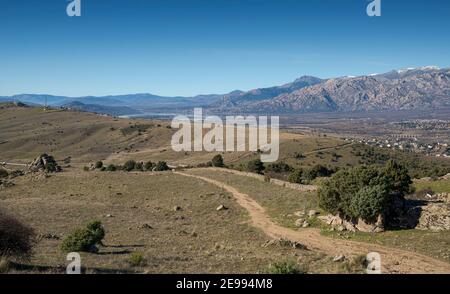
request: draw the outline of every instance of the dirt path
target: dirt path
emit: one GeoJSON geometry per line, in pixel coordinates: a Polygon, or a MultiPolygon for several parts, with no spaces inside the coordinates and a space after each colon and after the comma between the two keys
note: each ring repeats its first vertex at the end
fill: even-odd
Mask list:
{"type": "Polygon", "coordinates": [[[316,250],[332,256],[342,254],[349,256],[364,254],[371,252],[378,252],[381,256],[382,260],[383,273],[423,273],[427,274],[444,273],[450,273],[450,264],[421,254],[383,246],[374,244],[336,239],[329,238],[321,235],[319,229],[305,229],[295,230],[279,226],[272,221],[266,213],[264,208],[246,194],[240,192],[233,187],[222,182],[205,177],[190,174],[183,172],[173,172],[179,175],[199,179],[219,187],[227,191],[233,195],[240,206],[247,210],[251,218],[252,225],[260,229],[266,234],[272,238],[282,238],[301,243],[311,250],[316,250]]]}

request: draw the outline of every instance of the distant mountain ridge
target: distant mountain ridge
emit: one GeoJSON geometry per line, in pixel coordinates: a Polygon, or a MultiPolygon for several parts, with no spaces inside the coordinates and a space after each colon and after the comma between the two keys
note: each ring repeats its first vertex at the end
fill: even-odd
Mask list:
{"type": "Polygon", "coordinates": [[[321,112],[350,112],[359,111],[433,109],[450,107],[450,68],[442,69],[432,66],[396,70],[382,74],[377,74],[355,77],[343,77],[328,79],[322,79],[310,76],[304,76],[290,83],[280,86],[254,89],[246,92],[240,91],[235,91],[225,94],[200,95],[192,97],[167,97],[149,94],[137,94],[96,97],[92,96],[80,97],[71,97],[44,95],[23,94],[10,97],[0,97],[0,101],[19,101],[33,105],[46,103],[51,106],[76,108],[81,110],[118,115],[136,114],[155,111],[162,111],[191,110],[195,107],[202,107],[213,113],[298,113],[321,112]]]}
{"type": "Polygon", "coordinates": [[[440,69],[436,67],[423,67],[423,68],[400,70],[375,75],[355,77],[345,77],[326,80],[311,86],[307,86],[266,99],[256,101],[252,99],[243,99],[231,105],[226,101],[221,105],[214,105],[220,110],[243,112],[252,113],[296,113],[319,112],[343,112],[391,110],[428,109],[450,107],[450,69],[440,69]]]}

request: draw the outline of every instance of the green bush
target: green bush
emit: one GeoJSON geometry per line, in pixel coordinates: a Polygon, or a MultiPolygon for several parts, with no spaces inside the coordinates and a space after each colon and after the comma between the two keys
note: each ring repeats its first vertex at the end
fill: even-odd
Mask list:
{"type": "Polygon", "coordinates": [[[247,171],[255,173],[262,174],[265,168],[263,162],[262,163],[260,159],[255,159],[257,160],[253,160],[247,163],[247,171]]]}
{"type": "Polygon", "coordinates": [[[280,163],[273,163],[268,165],[266,169],[266,172],[280,173],[284,173],[291,172],[292,170],[292,168],[287,164],[283,162],[278,162],[280,163]]]}
{"type": "Polygon", "coordinates": [[[167,164],[166,162],[162,161],[161,161],[157,163],[154,169],[156,171],[165,171],[170,170],[170,169],[167,164]]]}
{"type": "Polygon", "coordinates": [[[295,169],[289,176],[288,181],[292,183],[303,184],[304,184],[303,171],[303,169],[295,169]]]}
{"type": "Polygon", "coordinates": [[[95,164],[95,168],[97,169],[101,169],[103,166],[103,162],[101,161],[97,161],[95,164]]]}
{"type": "Polygon", "coordinates": [[[379,185],[371,187],[364,187],[351,199],[350,208],[354,217],[361,218],[367,221],[371,222],[375,222],[385,206],[385,202],[388,196],[384,187],[379,185]]]}
{"type": "Polygon", "coordinates": [[[91,221],[85,228],[81,229],[77,229],[71,234],[64,239],[61,245],[61,250],[65,252],[95,252],[99,249],[95,246],[101,244],[102,241],[105,235],[104,229],[100,221],[91,221]]]}
{"type": "Polygon", "coordinates": [[[144,169],[147,171],[152,171],[154,166],[155,166],[153,162],[149,161],[144,164],[144,169]]]}
{"type": "Polygon", "coordinates": [[[306,268],[304,266],[300,266],[294,262],[278,262],[280,263],[275,263],[270,265],[268,271],[269,274],[284,274],[282,275],[291,274],[306,274],[307,272],[306,268]]]}
{"type": "Polygon", "coordinates": [[[141,162],[139,162],[135,164],[135,170],[138,171],[144,171],[144,164],[141,162]]]}
{"type": "Polygon", "coordinates": [[[117,170],[117,167],[115,165],[111,164],[110,164],[106,167],[106,171],[113,172],[117,170]]]}
{"type": "Polygon", "coordinates": [[[211,162],[212,164],[212,166],[217,167],[224,167],[224,163],[222,155],[218,154],[219,155],[214,156],[211,162]]]}
{"type": "Polygon", "coordinates": [[[133,266],[145,266],[146,264],[146,260],[142,253],[138,252],[133,252],[130,257],[129,259],[129,263],[133,266]]]}
{"type": "Polygon", "coordinates": [[[5,178],[9,176],[9,174],[5,169],[1,168],[0,169],[0,178],[5,178]]]}
{"type": "Polygon", "coordinates": [[[319,177],[327,177],[331,175],[335,172],[335,170],[329,169],[327,167],[320,165],[316,165],[311,168],[307,169],[298,169],[293,171],[288,180],[293,183],[304,184],[309,184],[314,180],[319,177]]]}
{"type": "Polygon", "coordinates": [[[366,221],[373,222],[381,213],[385,216],[387,222],[392,216],[392,206],[397,200],[404,201],[404,196],[410,189],[411,180],[405,168],[397,163],[393,162],[389,162],[382,168],[362,166],[354,168],[342,170],[333,175],[331,179],[325,181],[318,191],[319,199],[319,206],[330,213],[337,214],[349,219],[354,219],[361,218],[366,221]]]}
{"type": "Polygon", "coordinates": [[[134,160],[130,160],[126,162],[123,167],[123,170],[129,172],[134,170],[136,165],[136,162],[134,160]]]}

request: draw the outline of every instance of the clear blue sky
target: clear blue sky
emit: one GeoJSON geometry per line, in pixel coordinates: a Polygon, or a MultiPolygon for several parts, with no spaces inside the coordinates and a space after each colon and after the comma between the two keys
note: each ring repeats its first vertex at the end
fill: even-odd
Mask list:
{"type": "Polygon", "coordinates": [[[163,95],[191,95],[203,93],[224,93],[237,89],[247,90],[252,88],[282,84],[303,75],[313,75],[324,78],[329,77],[378,73],[400,68],[432,65],[450,67],[450,0],[382,0],[382,17],[370,19],[366,14],[367,0],[82,0],[82,17],[69,18],[64,11],[69,0],[0,0],[0,96],[24,93],[43,93],[73,96],[136,93],[151,93],[163,95]]]}

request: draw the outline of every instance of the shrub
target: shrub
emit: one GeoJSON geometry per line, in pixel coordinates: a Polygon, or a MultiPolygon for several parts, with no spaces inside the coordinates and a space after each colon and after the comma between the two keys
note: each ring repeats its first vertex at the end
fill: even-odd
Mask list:
{"type": "Polygon", "coordinates": [[[97,169],[101,169],[103,166],[103,162],[101,161],[97,161],[95,164],[95,168],[97,169]]]}
{"type": "Polygon", "coordinates": [[[8,257],[23,258],[28,258],[31,256],[33,248],[36,243],[36,237],[35,233],[33,229],[25,225],[15,218],[8,215],[4,212],[0,210],[0,256],[8,257]]]}
{"type": "Polygon", "coordinates": [[[381,213],[385,216],[387,222],[393,215],[393,207],[398,200],[403,201],[405,193],[410,190],[410,185],[411,181],[406,169],[402,166],[394,162],[390,162],[383,168],[368,167],[364,166],[342,170],[334,174],[332,178],[324,183],[320,188],[318,192],[319,198],[319,206],[330,213],[337,214],[349,219],[361,218],[366,221],[373,222],[381,213]]]}
{"type": "Polygon", "coordinates": [[[106,167],[106,171],[113,172],[117,170],[117,167],[115,165],[111,164],[110,164],[106,167]]]}
{"type": "Polygon", "coordinates": [[[255,159],[257,160],[253,160],[247,163],[247,169],[250,173],[251,172],[257,173],[261,175],[265,168],[263,162],[262,163],[260,159],[255,159]]]}
{"type": "Polygon", "coordinates": [[[147,171],[152,171],[154,166],[154,163],[150,161],[146,162],[144,165],[144,169],[147,171]]]}
{"type": "Polygon", "coordinates": [[[268,165],[266,169],[267,172],[280,173],[284,173],[293,171],[292,170],[292,168],[287,164],[283,162],[278,162],[280,163],[273,163],[268,165]]]}
{"type": "Polygon", "coordinates": [[[385,187],[378,185],[371,187],[363,187],[351,200],[350,207],[352,211],[353,216],[355,217],[364,219],[370,222],[375,222],[380,214],[383,210],[384,205],[387,198],[385,187]]]}
{"type": "Polygon", "coordinates": [[[144,170],[143,168],[144,164],[141,162],[139,162],[135,164],[135,170],[139,171],[143,171],[144,170]]]}
{"type": "Polygon", "coordinates": [[[124,171],[128,171],[129,172],[134,170],[136,165],[136,162],[134,160],[130,160],[128,161],[124,164],[123,169],[124,171]]]}
{"type": "Polygon", "coordinates": [[[83,168],[84,171],[88,172],[89,171],[89,167],[85,166],[83,168]]]}
{"type": "Polygon", "coordinates": [[[1,168],[0,169],[0,178],[5,178],[9,176],[9,174],[5,169],[1,168]]]}
{"type": "Polygon", "coordinates": [[[71,234],[64,239],[61,245],[61,250],[65,252],[96,252],[97,250],[96,245],[101,244],[102,241],[105,235],[104,229],[100,221],[91,221],[85,228],[81,229],[77,229],[71,234]]]}
{"type": "Polygon", "coordinates": [[[300,184],[304,184],[303,173],[303,169],[297,169],[292,172],[288,179],[289,182],[294,183],[300,184]]]}
{"type": "Polygon", "coordinates": [[[219,155],[214,156],[211,162],[212,164],[212,166],[217,167],[224,167],[224,163],[222,155],[218,154],[219,155]]]}
{"type": "Polygon", "coordinates": [[[161,161],[157,163],[154,169],[156,171],[165,171],[170,170],[170,169],[167,164],[166,162],[162,161],[161,161]]]}
{"type": "Polygon", "coordinates": [[[306,268],[304,266],[300,266],[297,264],[293,262],[278,262],[280,263],[275,263],[270,265],[268,270],[269,274],[284,274],[282,275],[289,274],[306,274],[307,272],[306,268]]]}
{"type": "Polygon", "coordinates": [[[133,266],[144,266],[146,265],[146,261],[142,253],[138,252],[133,252],[130,257],[129,259],[129,263],[133,266]]]}

